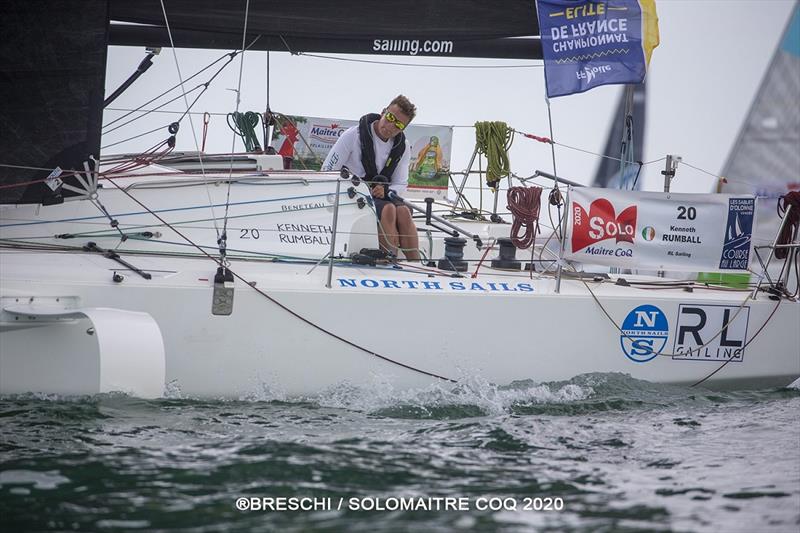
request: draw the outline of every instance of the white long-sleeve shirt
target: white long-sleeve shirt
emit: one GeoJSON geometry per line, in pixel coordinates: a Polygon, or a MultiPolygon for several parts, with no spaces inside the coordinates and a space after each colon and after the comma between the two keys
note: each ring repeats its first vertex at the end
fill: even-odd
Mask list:
{"type": "MultiPolygon", "coordinates": [[[[363,177],[366,173],[361,161],[361,149],[358,126],[354,126],[343,132],[327,156],[321,168],[323,171],[340,170],[344,165],[355,175],[363,177]]],[[[406,141],[405,150],[390,180],[390,189],[394,190],[397,195],[404,196],[408,185],[408,172],[410,161],[410,147],[406,141]]],[[[368,128],[373,141],[376,167],[379,172],[384,168],[395,139],[384,141],[376,134],[372,122],[368,128]]]]}

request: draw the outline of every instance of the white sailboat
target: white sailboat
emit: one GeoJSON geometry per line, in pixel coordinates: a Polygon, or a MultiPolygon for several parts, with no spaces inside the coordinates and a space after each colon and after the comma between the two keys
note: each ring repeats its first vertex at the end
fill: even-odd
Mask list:
{"type": "MultiPolygon", "coordinates": [[[[31,392],[77,394],[119,391],[155,398],[171,391],[191,397],[239,397],[266,390],[285,396],[310,395],[343,384],[403,389],[452,384],[475,377],[502,385],[519,379],[558,380],[589,372],[622,372],[645,380],[674,383],[789,383],[800,377],[800,302],[783,294],[732,290],[641,276],[610,277],[583,272],[565,257],[547,256],[540,246],[520,251],[538,270],[484,260],[497,237],[508,237],[509,226],[479,221],[420,220],[424,253],[435,263],[375,262],[359,252],[378,248],[377,226],[366,183],[351,175],[284,170],[280,156],[245,155],[236,170],[170,166],[168,155],[153,153],[121,161],[110,158],[34,185],[35,202],[22,203],[19,198],[0,206],[0,390],[1,394],[31,392]],[[447,230],[464,239],[463,257],[457,244],[447,230]]],[[[651,234],[647,228],[625,226],[614,219],[615,243],[651,234]]],[[[187,2],[185,18],[206,5],[187,2]]],[[[479,3],[468,2],[465,9],[472,17],[479,3]]]]}

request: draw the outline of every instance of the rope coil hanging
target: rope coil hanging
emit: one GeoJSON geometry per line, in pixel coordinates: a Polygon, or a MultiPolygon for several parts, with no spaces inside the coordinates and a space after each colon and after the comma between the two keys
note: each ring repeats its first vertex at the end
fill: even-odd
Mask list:
{"type": "Polygon", "coordinates": [[[536,236],[540,231],[538,220],[540,211],[542,187],[511,187],[507,193],[508,208],[512,214],[513,220],[510,234],[513,244],[519,249],[525,249],[532,245],[536,236]],[[523,236],[519,235],[521,228],[525,229],[523,236]]]}
{"type": "Polygon", "coordinates": [[[260,114],[250,111],[244,113],[236,112],[227,114],[227,123],[231,130],[241,137],[247,152],[261,151],[261,147],[255,129],[261,118],[260,114]]]}
{"type": "Polygon", "coordinates": [[[513,141],[514,131],[505,122],[495,121],[475,122],[476,138],[476,150],[487,157],[487,165],[486,182],[489,187],[496,189],[498,184],[501,179],[508,176],[511,172],[508,151],[513,141]]]}
{"type": "MultiPolygon", "coordinates": [[[[786,211],[791,205],[791,210],[780,234],[777,241],[777,245],[786,245],[791,244],[794,238],[796,238],[800,229],[800,191],[791,191],[779,198],[777,206],[778,214],[782,219],[785,215],[786,211]]],[[[775,248],[775,257],[779,259],[784,259],[790,255],[790,248],[775,248]]]]}

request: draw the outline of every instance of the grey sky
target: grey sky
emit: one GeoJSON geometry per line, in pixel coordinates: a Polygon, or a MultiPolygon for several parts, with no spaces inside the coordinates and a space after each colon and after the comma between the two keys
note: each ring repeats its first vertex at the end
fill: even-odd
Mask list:
{"type": "MultiPolygon", "coordinates": [[[[719,174],[794,5],[794,0],[657,0],[661,43],[654,51],[648,78],[648,121],[645,137],[645,162],[660,158],[669,153],[681,155],[687,163],[719,174]]],[[[282,113],[355,119],[367,112],[378,111],[397,93],[407,94],[419,107],[418,123],[465,126],[480,120],[503,120],[519,131],[549,136],[541,61],[456,59],[360,56],[340,56],[348,58],[411,63],[461,65],[529,65],[533,68],[485,69],[421,68],[337,61],[272,52],[270,58],[269,107],[282,113]]],[[[592,152],[601,152],[622,87],[609,85],[581,94],[551,100],[555,140],[592,152]]],[[[134,108],[179,80],[171,49],[164,49],[153,66],[131,89],[111,105],[115,108],[134,108]]],[[[266,100],[266,52],[247,52],[244,61],[241,110],[264,111],[266,100]]],[[[240,65],[237,57],[193,109],[221,113],[235,111],[235,95],[240,65]]],[[[512,169],[522,176],[539,169],[552,171],[550,147],[517,136],[511,151],[512,169]]],[[[558,173],[563,176],[583,183],[590,182],[598,163],[597,157],[559,147],[556,151],[558,173]]],[[[145,53],[142,48],[110,47],[108,60],[107,93],[116,88],[134,69],[145,53]]],[[[176,49],[182,76],[186,78],[225,52],[176,49]]],[[[715,178],[681,165],[673,191],[711,191],[715,178]]],[[[229,152],[233,138],[223,116],[214,116],[210,123],[206,152],[229,152]]],[[[464,169],[475,143],[472,128],[456,128],[451,169],[464,169]]],[[[158,116],[105,137],[104,145],[174,120],[167,115],[158,116]]],[[[142,151],[167,135],[159,133],[105,150],[105,153],[142,151]]],[[[662,161],[644,168],[645,190],[658,190],[662,185],[662,161]]],[[[179,136],[178,150],[195,150],[195,143],[186,120],[179,136]]],[[[198,140],[202,131],[202,118],[194,116],[198,140]]],[[[183,100],[177,100],[168,109],[185,110],[183,100]]],[[[120,114],[106,110],[105,123],[120,114]]],[[[243,150],[237,139],[236,151],[243,150]]]]}

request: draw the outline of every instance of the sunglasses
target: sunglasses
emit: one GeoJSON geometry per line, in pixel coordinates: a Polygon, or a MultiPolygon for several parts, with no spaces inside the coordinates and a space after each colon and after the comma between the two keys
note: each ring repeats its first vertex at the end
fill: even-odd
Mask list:
{"type": "Polygon", "coordinates": [[[392,124],[400,130],[405,130],[406,124],[401,121],[390,111],[386,111],[383,116],[392,124]]]}

